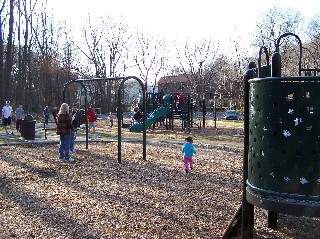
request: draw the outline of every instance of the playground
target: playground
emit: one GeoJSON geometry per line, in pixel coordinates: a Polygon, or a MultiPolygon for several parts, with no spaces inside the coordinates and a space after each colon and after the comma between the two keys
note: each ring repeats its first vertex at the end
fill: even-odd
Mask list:
{"type": "MultiPolygon", "coordinates": [[[[144,113],[141,121],[133,125],[125,121],[121,105],[121,90],[128,77],[123,78],[118,90],[117,127],[109,127],[106,119],[101,118],[96,129],[98,137],[88,136],[88,122],[86,122],[86,133],[80,130],[76,144],[77,151],[73,156],[77,162],[72,164],[58,158],[57,146],[58,140],[53,131],[49,133],[45,130],[45,140],[41,136],[43,129],[38,130],[38,140],[23,140],[14,135],[0,133],[4,138],[0,154],[1,164],[1,238],[216,238],[227,239],[236,238],[249,239],[253,238],[310,239],[320,238],[319,171],[319,144],[318,109],[319,95],[316,91],[319,85],[318,69],[301,68],[302,48],[300,38],[291,32],[279,36],[270,68],[268,52],[265,47],[260,47],[258,67],[251,61],[244,76],[244,102],[243,123],[231,125],[224,123],[217,127],[216,121],[206,121],[207,114],[204,99],[202,103],[202,121],[195,123],[192,100],[188,99],[187,110],[175,109],[172,95],[164,95],[165,103],[152,110],[151,114],[144,113]],[[281,77],[281,56],[279,52],[280,38],[292,36],[298,40],[300,48],[299,76],[281,77]],[[181,148],[185,137],[192,135],[197,152],[194,158],[195,164],[190,173],[186,174],[183,168],[181,148]],[[263,50],[266,55],[267,65],[261,66],[261,57],[263,50]]],[[[141,80],[137,78],[143,90],[143,109],[148,113],[146,93],[141,80]]],[[[69,83],[84,83],[77,80],[69,83]]]]}
{"type": "MultiPolygon", "coordinates": [[[[76,142],[77,151],[74,155],[77,164],[69,164],[58,159],[57,155],[58,145],[39,141],[37,144],[15,145],[1,147],[1,221],[0,238],[221,238],[233,216],[241,204],[242,164],[243,153],[241,147],[242,141],[219,141],[206,139],[205,135],[236,135],[242,131],[236,128],[211,128],[191,131],[197,151],[195,167],[191,174],[185,176],[180,149],[186,133],[176,126],[176,130],[148,129],[147,159],[142,161],[141,133],[135,133],[135,140],[132,139],[134,133],[125,132],[132,138],[131,142],[124,142],[122,146],[122,164],[117,163],[117,144],[108,139],[105,134],[111,134],[116,128],[108,128],[108,120],[98,120],[97,131],[101,134],[101,138],[90,141],[88,150],[83,142],[76,142]]],[[[320,222],[318,218],[298,217],[280,214],[278,218],[278,231],[267,228],[267,217],[262,209],[256,208],[254,238],[318,238],[320,222]]],[[[48,140],[52,140],[51,135],[48,135],[48,140]]]]}

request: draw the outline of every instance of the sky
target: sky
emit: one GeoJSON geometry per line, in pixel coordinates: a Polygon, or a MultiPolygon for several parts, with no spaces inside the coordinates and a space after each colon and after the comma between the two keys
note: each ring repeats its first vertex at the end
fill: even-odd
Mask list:
{"type": "Polygon", "coordinates": [[[99,16],[103,14],[117,17],[121,16],[133,25],[135,25],[154,35],[160,35],[168,38],[179,35],[183,37],[188,36],[204,37],[217,36],[224,39],[233,34],[236,30],[244,34],[249,32],[255,24],[261,12],[265,11],[270,7],[276,6],[297,9],[301,11],[305,18],[309,18],[316,14],[320,14],[320,0],[222,0],[198,0],[194,1],[186,0],[164,0],[160,1],[148,0],[68,0],[47,0],[49,5],[48,9],[53,9],[55,16],[60,19],[65,19],[75,25],[79,24],[79,19],[85,18],[88,11],[99,16]]]}
{"type": "Polygon", "coordinates": [[[240,36],[249,46],[253,39],[250,32],[252,32],[262,13],[274,6],[285,8],[297,9],[302,13],[304,18],[308,20],[316,15],[320,15],[320,0],[213,0],[163,0],[159,1],[149,0],[74,0],[48,0],[48,10],[52,9],[55,18],[61,20],[65,20],[72,26],[79,29],[84,27],[81,21],[87,18],[88,12],[92,15],[97,16],[108,15],[116,19],[125,19],[130,26],[133,26],[148,34],[155,36],[160,36],[168,40],[187,39],[201,40],[204,38],[211,38],[220,42],[222,48],[227,48],[230,43],[230,38],[236,36],[240,36]]]}

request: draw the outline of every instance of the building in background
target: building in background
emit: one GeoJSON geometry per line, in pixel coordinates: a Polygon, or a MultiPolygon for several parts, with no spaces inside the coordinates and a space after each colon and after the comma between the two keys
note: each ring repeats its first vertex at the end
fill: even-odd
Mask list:
{"type": "Polygon", "coordinates": [[[180,74],[176,76],[169,76],[161,77],[159,81],[158,82],[158,88],[159,92],[162,91],[166,94],[170,94],[174,95],[177,93],[181,93],[184,95],[190,95],[192,94],[191,90],[189,86],[189,80],[185,75],[181,74],[180,74]]]}

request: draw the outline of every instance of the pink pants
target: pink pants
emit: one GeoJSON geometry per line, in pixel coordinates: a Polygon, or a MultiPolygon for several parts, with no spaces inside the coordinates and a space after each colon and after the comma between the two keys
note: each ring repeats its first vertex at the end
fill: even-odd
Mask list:
{"type": "Polygon", "coordinates": [[[185,170],[189,170],[189,165],[191,170],[193,167],[193,163],[192,156],[184,156],[184,166],[185,170]]]}

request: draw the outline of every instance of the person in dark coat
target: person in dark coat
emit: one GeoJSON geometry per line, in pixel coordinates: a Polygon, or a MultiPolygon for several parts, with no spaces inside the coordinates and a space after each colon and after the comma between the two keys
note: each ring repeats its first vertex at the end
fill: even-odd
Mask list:
{"type": "Polygon", "coordinates": [[[57,107],[54,107],[52,114],[55,122],[57,125],[57,118],[58,112],[59,112],[57,107]]]}
{"type": "Polygon", "coordinates": [[[71,117],[69,114],[69,107],[67,103],[63,103],[60,108],[59,112],[57,116],[57,134],[60,135],[59,154],[59,159],[68,161],[69,162],[74,163],[75,161],[74,159],[70,157],[70,137],[73,136],[73,127],[71,121],[71,117]]]}

